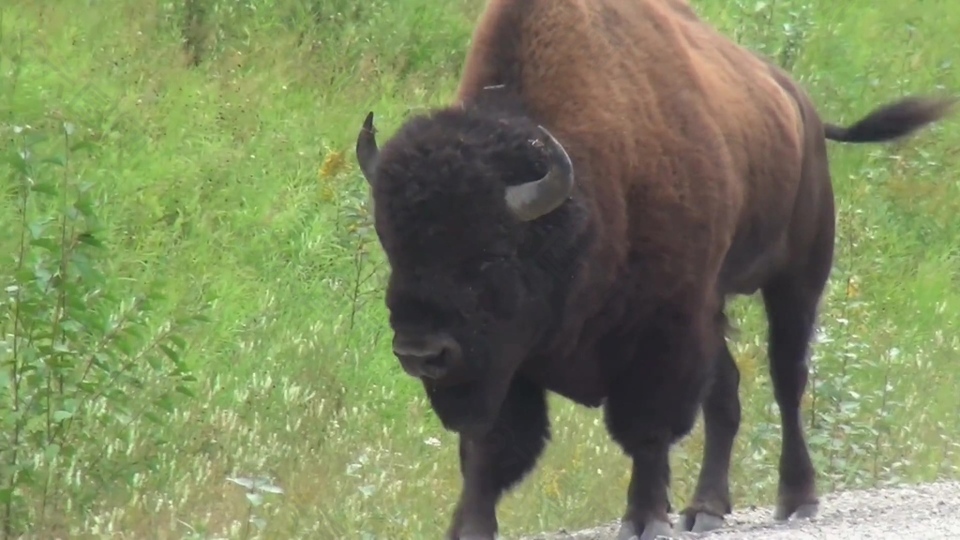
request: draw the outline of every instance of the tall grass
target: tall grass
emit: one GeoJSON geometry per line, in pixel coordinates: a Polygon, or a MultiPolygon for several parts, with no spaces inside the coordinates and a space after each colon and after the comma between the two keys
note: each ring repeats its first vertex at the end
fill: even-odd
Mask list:
{"type": "MultiPolygon", "coordinates": [[[[480,2],[469,0],[113,0],[66,2],[11,0],[0,6],[0,217],[3,294],[0,298],[0,538],[426,538],[440,535],[460,488],[455,437],[441,429],[415,382],[404,376],[391,356],[382,295],[384,261],[370,227],[366,188],[351,152],[363,114],[374,109],[386,137],[412,112],[443,103],[452,95],[480,2]]],[[[956,246],[960,244],[960,122],[945,122],[900,145],[831,147],[839,211],[838,252],[815,351],[813,384],[806,407],[812,451],[824,490],[960,476],[960,369],[956,331],[960,316],[956,246]]],[[[697,10],[729,35],[785,64],[802,80],[830,121],[850,120],[905,93],[960,89],[960,14],[953,2],[778,0],[756,3],[701,0],[697,10]]],[[[538,469],[501,507],[501,528],[507,535],[589,525],[621,514],[629,464],[603,428],[600,413],[551,398],[554,439],[538,469]]],[[[736,302],[732,315],[741,332],[733,347],[741,371],[744,418],[732,472],[735,505],[772,503],[780,431],[765,365],[765,324],[755,298],[736,302]]],[[[673,455],[675,506],[691,494],[703,442],[700,427],[673,455]]]]}

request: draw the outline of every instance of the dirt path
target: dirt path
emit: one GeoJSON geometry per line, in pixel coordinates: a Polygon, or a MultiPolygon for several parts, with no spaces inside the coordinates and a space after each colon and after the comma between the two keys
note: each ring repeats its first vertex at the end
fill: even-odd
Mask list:
{"type": "MultiPolygon", "coordinates": [[[[907,539],[926,540],[945,539],[960,540],[960,482],[939,482],[931,484],[873,490],[841,492],[822,496],[819,516],[811,521],[772,522],[772,508],[742,509],[727,517],[727,526],[721,530],[699,534],[685,533],[677,538],[715,540],[858,540],[902,540],[907,539]]],[[[563,532],[524,537],[519,540],[615,540],[616,524],[609,524],[597,528],[570,533],[563,532]]]]}

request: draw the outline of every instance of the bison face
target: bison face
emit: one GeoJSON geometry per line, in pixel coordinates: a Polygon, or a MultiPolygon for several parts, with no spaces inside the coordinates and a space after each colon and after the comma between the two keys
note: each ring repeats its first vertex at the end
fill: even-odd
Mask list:
{"type": "Polygon", "coordinates": [[[357,142],[357,157],[373,192],[375,228],[392,269],[385,296],[394,335],[393,350],[404,372],[421,380],[434,409],[446,428],[461,432],[486,430],[495,418],[512,377],[533,346],[548,317],[546,301],[520,254],[528,223],[555,210],[566,200],[573,185],[572,164],[563,147],[546,130],[521,119],[509,121],[459,109],[449,109],[408,121],[380,152],[373,136],[372,115],[368,115],[357,142]]]}
{"type": "Polygon", "coordinates": [[[450,266],[434,267],[393,263],[386,293],[386,303],[390,312],[390,325],[393,330],[393,351],[405,373],[420,379],[437,414],[447,428],[456,431],[483,430],[495,416],[508,383],[530,345],[536,318],[530,308],[535,305],[517,270],[515,258],[504,257],[460,265],[461,272],[450,266]]]}

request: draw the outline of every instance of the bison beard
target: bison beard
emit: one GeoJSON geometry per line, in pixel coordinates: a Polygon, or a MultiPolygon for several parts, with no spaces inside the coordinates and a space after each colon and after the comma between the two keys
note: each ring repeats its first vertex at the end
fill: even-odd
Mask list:
{"type": "Polygon", "coordinates": [[[480,382],[467,383],[451,386],[439,386],[430,380],[424,380],[423,385],[430,404],[444,428],[451,431],[475,436],[482,435],[490,430],[497,413],[504,391],[492,391],[487,384],[480,382]]]}
{"type": "Polygon", "coordinates": [[[825,141],[880,142],[905,136],[946,115],[955,100],[912,97],[878,108],[847,128],[821,121],[807,94],[781,69],[723,37],[698,19],[685,0],[490,0],[474,35],[455,105],[408,119],[381,151],[374,136],[373,113],[367,115],[357,139],[356,156],[373,195],[375,227],[392,269],[386,295],[397,354],[407,373],[421,378],[430,403],[446,429],[459,432],[463,488],[447,534],[450,539],[491,540],[498,531],[496,507],[502,495],[531,471],[550,437],[545,393],[550,390],[587,406],[601,406],[610,435],[633,460],[619,540],[646,540],[669,534],[669,447],[690,432],[700,409],[704,413],[705,445],[698,483],[677,527],[699,532],[720,527],[732,509],[728,477],[732,448],[741,420],[738,368],[725,342],[724,301],[732,295],[761,293],[767,317],[770,374],[782,425],[776,519],[814,516],[818,507],[815,473],[804,438],[800,407],[808,376],[808,345],[834,254],[835,214],[825,141]]]}
{"type": "Polygon", "coordinates": [[[487,370],[474,378],[451,385],[423,378],[422,384],[432,408],[445,429],[459,433],[469,438],[482,438],[494,429],[513,374],[509,372],[503,372],[501,366],[509,366],[511,362],[504,362],[494,366],[488,366],[487,370]]]}

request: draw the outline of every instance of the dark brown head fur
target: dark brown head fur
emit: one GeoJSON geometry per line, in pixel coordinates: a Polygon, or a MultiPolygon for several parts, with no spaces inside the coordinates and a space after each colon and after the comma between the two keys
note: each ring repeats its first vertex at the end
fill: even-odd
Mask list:
{"type": "Polygon", "coordinates": [[[536,181],[549,171],[549,156],[543,145],[544,135],[532,121],[514,113],[512,99],[504,96],[480,106],[445,109],[409,120],[380,151],[373,190],[376,229],[392,268],[386,299],[397,340],[409,342],[441,335],[452,337],[459,346],[458,358],[445,358],[453,369],[449,378],[425,381],[428,394],[442,420],[450,429],[474,429],[494,415],[507,383],[528,350],[562,312],[562,278],[551,280],[575,259],[579,235],[569,227],[578,224],[576,204],[566,206],[543,218],[536,226],[529,226],[509,209],[505,196],[508,188],[536,181]],[[554,245],[544,251],[544,240],[554,245]]]}

